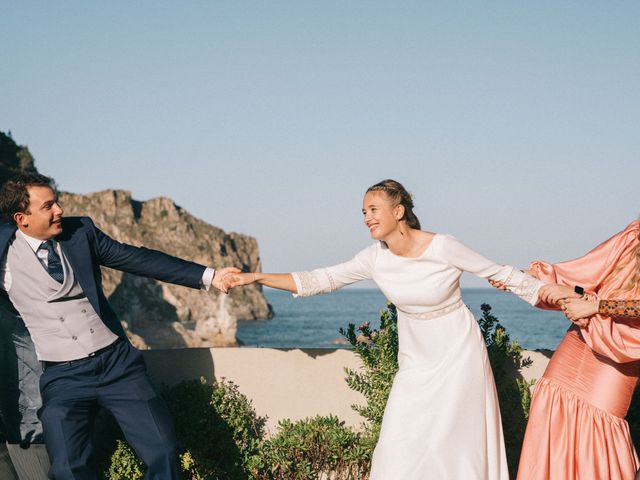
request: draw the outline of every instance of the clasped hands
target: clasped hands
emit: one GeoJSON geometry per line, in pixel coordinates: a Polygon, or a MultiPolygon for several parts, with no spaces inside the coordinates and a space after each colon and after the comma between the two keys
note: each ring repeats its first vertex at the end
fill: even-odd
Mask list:
{"type": "MultiPolygon", "coordinates": [[[[587,326],[592,316],[598,313],[598,301],[586,298],[578,294],[570,287],[553,283],[542,286],[538,292],[539,300],[547,304],[559,307],[568,319],[578,326],[583,327],[587,326]]],[[[501,290],[508,290],[505,284],[490,280],[491,285],[501,290]]]]}
{"type": "Polygon", "coordinates": [[[257,276],[256,273],[244,273],[239,269],[235,267],[227,267],[216,270],[212,282],[212,286],[216,288],[221,292],[227,294],[233,288],[239,286],[251,284],[257,280],[257,276]]]}
{"type": "Polygon", "coordinates": [[[581,327],[587,326],[591,317],[598,313],[599,302],[595,299],[580,295],[574,291],[571,287],[557,284],[547,284],[539,289],[539,299],[547,304],[558,306],[569,320],[581,327]]]}

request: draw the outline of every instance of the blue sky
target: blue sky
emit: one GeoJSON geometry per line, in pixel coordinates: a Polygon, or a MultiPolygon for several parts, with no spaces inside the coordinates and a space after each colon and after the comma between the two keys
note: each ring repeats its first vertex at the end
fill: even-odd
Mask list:
{"type": "Polygon", "coordinates": [[[139,200],[166,195],[195,215],[226,230],[257,236],[265,270],[280,271],[307,269],[348,259],[371,241],[361,222],[361,196],[369,185],[387,177],[402,181],[413,194],[424,229],[452,234],[496,261],[524,266],[534,257],[555,261],[578,256],[639,216],[640,166],[640,2],[304,2],[65,2],[5,2],[0,20],[0,131],[11,131],[16,142],[29,145],[41,172],[52,175],[63,190],[85,193],[110,188],[128,189],[139,200]]]}

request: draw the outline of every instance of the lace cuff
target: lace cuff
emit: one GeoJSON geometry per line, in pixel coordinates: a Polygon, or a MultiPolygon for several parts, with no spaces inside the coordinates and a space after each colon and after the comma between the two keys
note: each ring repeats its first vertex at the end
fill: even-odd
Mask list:
{"type": "Polygon", "coordinates": [[[533,306],[535,306],[538,301],[538,291],[544,284],[540,280],[517,269],[513,268],[504,283],[507,285],[508,290],[533,306]]]}
{"type": "Polygon", "coordinates": [[[598,313],[610,317],[640,318],[640,300],[600,300],[598,313]]]}
{"type": "Polygon", "coordinates": [[[318,269],[313,271],[303,272],[293,272],[292,275],[297,288],[297,294],[293,294],[294,297],[306,297],[331,292],[337,289],[335,282],[330,272],[326,269],[318,269]]]}

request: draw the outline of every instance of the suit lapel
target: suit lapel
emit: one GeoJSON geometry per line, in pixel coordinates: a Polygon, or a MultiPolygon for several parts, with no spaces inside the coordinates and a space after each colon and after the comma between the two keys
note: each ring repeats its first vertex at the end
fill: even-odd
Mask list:
{"type": "Polygon", "coordinates": [[[14,238],[17,227],[14,223],[5,223],[0,228],[0,258],[5,255],[11,241],[14,238]]]}
{"type": "Polygon", "coordinates": [[[98,315],[101,315],[96,287],[96,283],[93,274],[92,253],[85,235],[81,230],[77,230],[70,236],[65,235],[63,229],[63,234],[56,238],[60,245],[63,252],[73,271],[74,276],[77,281],[98,315]]]}

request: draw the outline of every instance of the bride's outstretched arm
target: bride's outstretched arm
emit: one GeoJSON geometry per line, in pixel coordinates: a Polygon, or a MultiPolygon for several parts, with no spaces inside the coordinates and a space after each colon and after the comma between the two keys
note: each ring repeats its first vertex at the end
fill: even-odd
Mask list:
{"type": "MultiPolygon", "coordinates": [[[[542,285],[538,291],[538,302],[535,306],[545,309],[556,310],[560,309],[564,301],[568,299],[578,299],[582,297],[570,287],[553,283],[542,285]]],[[[509,291],[509,289],[505,283],[490,279],[487,281],[495,288],[504,291],[509,291]]],[[[526,275],[534,276],[524,271],[523,273],[526,275]]]]}
{"type": "Polygon", "coordinates": [[[538,300],[538,292],[544,284],[539,280],[511,266],[498,264],[490,260],[471,249],[454,237],[445,235],[445,240],[441,245],[439,253],[446,261],[459,269],[496,282],[528,303],[535,305],[538,300]]]}
{"type": "Polygon", "coordinates": [[[229,274],[225,284],[228,289],[239,286],[255,283],[274,288],[291,292],[296,296],[309,296],[332,292],[346,285],[372,278],[373,265],[377,249],[375,244],[359,252],[352,260],[336,265],[304,272],[296,272],[280,274],[266,273],[253,273],[229,274]]]}
{"type": "Polygon", "coordinates": [[[253,283],[258,283],[265,286],[291,292],[297,295],[298,289],[291,273],[278,274],[253,272],[255,273],[244,273],[228,274],[224,280],[228,289],[239,286],[247,285],[253,283]]]}

